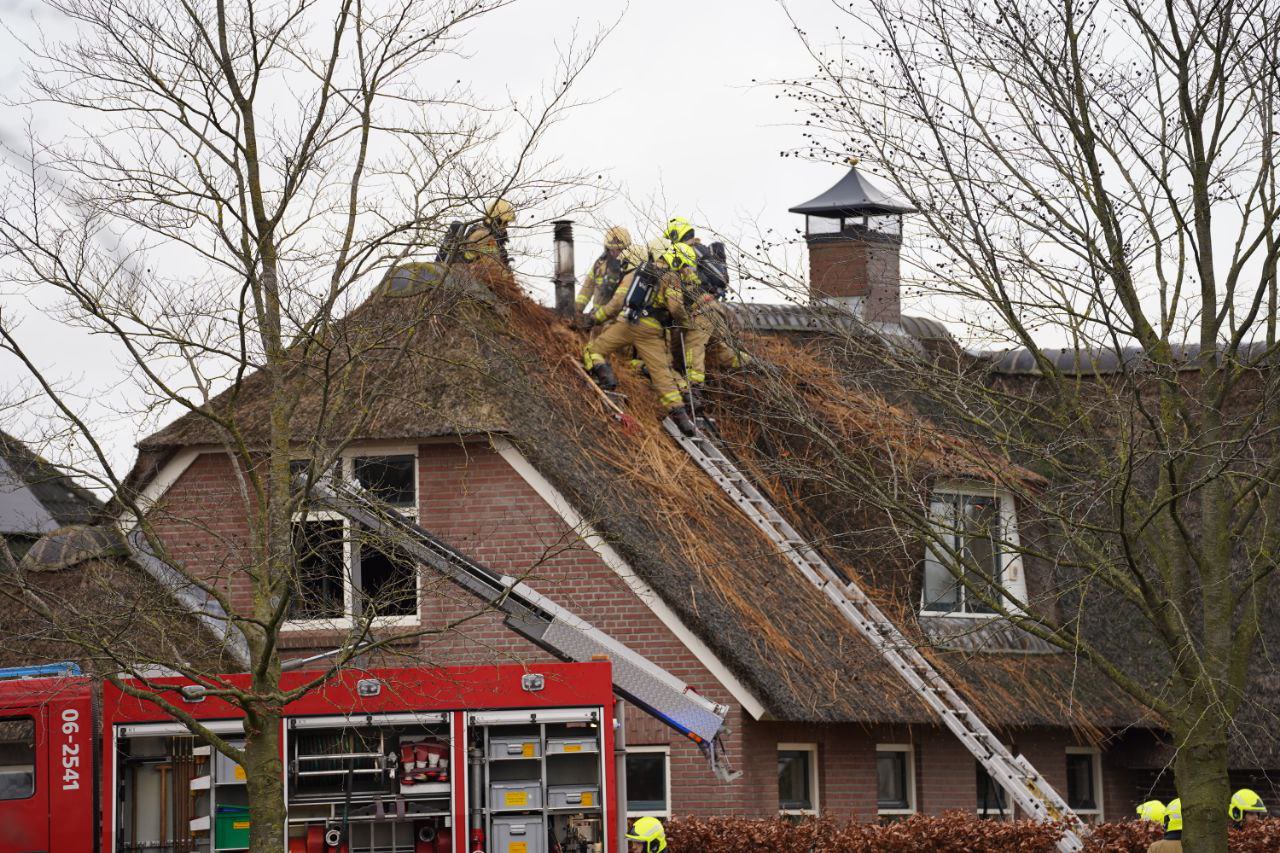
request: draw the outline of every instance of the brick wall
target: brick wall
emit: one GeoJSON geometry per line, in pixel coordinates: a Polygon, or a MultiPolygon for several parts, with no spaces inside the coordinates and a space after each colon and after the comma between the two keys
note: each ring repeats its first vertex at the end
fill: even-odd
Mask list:
{"type": "MultiPolygon", "coordinates": [[[[976,801],[974,760],[951,735],[935,728],[759,722],[746,717],[729,693],[676,637],[568,527],[494,450],[486,445],[423,444],[419,449],[420,522],[467,554],[497,570],[517,576],[731,709],[727,744],[731,760],[744,776],[730,786],[716,782],[697,747],[631,708],[626,715],[628,743],[635,745],[668,744],[671,748],[672,804],[675,814],[767,816],[778,812],[777,745],[788,742],[817,744],[821,812],[842,819],[873,820],[876,815],[876,743],[911,743],[914,747],[917,809],[932,815],[951,808],[972,810],[976,801]]],[[[238,597],[248,594],[240,568],[250,553],[247,519],[225,456],[200,456],[171,488],[155,520],[170,552],[190,567],[221,583],[238,597]]],[[[440,631],[399,649],[393,663],[427,662],[442,665],[510,660],[532,662],[551,660],[548,655],[503,627],[499,613],[478,611],[475,599],[427,573],[423,578],[422,625],[440,631]]],[[[1056,785],[1065,782],[1066,731],[1020,732],[1015,741],[1056,785]]],[[[294,633],[286,645],[297,653],[333,647],[334,635],[294,633]]],[[[1108,813],[1125,816],[1131,809],[1125,794],[1107,774],[1108,813]]]]}

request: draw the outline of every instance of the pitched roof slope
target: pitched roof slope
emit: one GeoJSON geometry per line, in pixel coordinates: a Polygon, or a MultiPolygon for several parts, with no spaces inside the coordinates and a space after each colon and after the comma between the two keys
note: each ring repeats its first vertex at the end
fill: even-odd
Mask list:
{"type": "MultiPolygon", "coordinates": [[[[480,411],[493,414],[503,432],[617,549],[637,573],[761,700],[772,717],[796,721],[937,722],[890,668],[661,429],[656,405],[644,379],[624,370],[620,378],[638,425],[632,432],[621,431],[576,363],[584,340],[549,311],[531,301],[504,268],[482,261],[467,270],[491,289],[496,300],[460,299],[446,318],[418,333],[412,370],[433,371],[443,362],[466,363],[465,380],[457,390],[480,411]]],[[[1086,692],[1070,662],[1051,655],[1015,657],[989,655],[983,658],[938,657],[992,724],[1094,727],[1133,722],[1134,714],[1086,692]]],[[[865,443],[884,442],[899,449],[922,447],[921,465],[989,466],[1004,463],[974,446],[941,434],[905,411],[851,391],[831,405],[855,441],[866,430],[865,443]]],[[[432,404],[453,405],[446,377],[406,375],[394,411],[420,412],[426,427],[396,437],[427,436],[439,421],[430,411],[432,404]],[[424,382],[435,391],[415,397],[424,382]]],[[[902,610],[891,585],[867,584],[892,613],[902,610]]],[[[767,343],[770,358],[806,356],[786,339],[767,343]]],[[[189,432],[168,428],[147,440],[147,445],[191,440],[189,432]]],[[[398,299],[373,299],[357,312],[386,313],[398,299]]],[[[414,426],[405,422],[390,431],[380,425],[361,437],[378,439],[414,426]]],[[[840,566],[850,577],[874,577],[846,563],[840,566]]],[[[463,429],[451,418],[453,432],[479,432],[472,423],[463,429]]],[[[806,512],[798,501],[783,511],[806,512]]]]}
{"type": "MultiPolygon", "coordinates": [[[[464,274],[456,272],[438,286],[406,297],[369,299],[314,337],[294,344],[288,351],[288,366],[282,381],[295,402],[290,421],[300,438],[314,435],[331,439],[349,433],[364,439],[393,439],[502,432],[507,427],[504,412],[494,404],[493,380],[473,331],[462,318],[469,303],[492,304],[494,295],[464,274]]],[[[241,438],[251,446],[264,442],[268,434],[271,375],[256,369],[197,411],[187,413],[139,442],[139,450],[152,451],[179,446],[223,443],[229,439],[213,418],[220,416],[233,420],[241,438]]]]}
{"type": "Polygon", "coordinates": [[[76,484],[65,472],[30,449],[24,442],[0,430],[0,534],[40,535],[63,525],[87,523],[101,505],[101,501],[90,492],[76,484]]]}

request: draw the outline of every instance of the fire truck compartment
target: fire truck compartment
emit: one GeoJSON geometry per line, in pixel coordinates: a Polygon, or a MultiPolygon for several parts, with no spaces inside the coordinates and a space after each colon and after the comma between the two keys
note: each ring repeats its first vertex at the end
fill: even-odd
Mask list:
{"type": "Polygon", "coordinates": [[[601,754],[604,746],[602,721],[609,720],[604,708],[550,709],[533,712],[472,713],[469,720],[472,755],[483,755],[484,783],[481,787],[489,853],[599,853],[605,849],[604,809],[600,792],[604,791],[606,767],[601,754]]]}

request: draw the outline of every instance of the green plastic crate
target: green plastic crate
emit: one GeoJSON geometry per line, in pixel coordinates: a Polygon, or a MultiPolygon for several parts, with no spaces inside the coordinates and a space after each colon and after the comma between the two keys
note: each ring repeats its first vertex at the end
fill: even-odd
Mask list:
{"type": "Polygon", "coordinates": [[[214,847],[219,850],[245,848],[249,847],[250,831],[249,808],[241,806],[221,805],[217,807],[215,818],[214,847]]]}

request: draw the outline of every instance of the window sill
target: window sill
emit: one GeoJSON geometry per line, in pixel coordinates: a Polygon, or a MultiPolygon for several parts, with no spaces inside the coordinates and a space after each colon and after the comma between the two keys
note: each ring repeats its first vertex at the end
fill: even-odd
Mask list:
{"type": "Polygon", "coordinates": [[[918,616],[922,617],[931,618],[945,617],[948,618],[959,618],[979,620],[994,620],[1002,618],[1001,614],[995,613],[981,613],[961,611],[939,611],[923,610],[918,612],[918,616]]]}
{"type": "MultiPolygon", "coordinates": [[[[334,648],[349,640],[352,635],[351,626],[335,623],[336,627],[329,629],[322,627],[293,627],[280,633],[280,648],[288,650],[312,650],[322,648],[334,648]]],[[[382,642],[391,647],[404,648],[416,646],[421,638],[413,631],[418,627],[416,623],[412,626],[376,626],[369,634],[368,639],[382,642]],[[397,632],[408,632],[408,636],[397,636],[397,632]]]]}
{"type": "MultiPolygon", "coordinates": [[[[297,632],[327,633],[349,632],[356,627],[355,621],[350,619],[321,619],[317,620],[306,620],[286,621],[282,626],[281,631],[290,633],[297,632]]],[[[371,629],[390,627],[415,627],[421,624],[420,618],[416,616],[388,616],[374,618],[369,625],[371,629]]]]}
{"type": "Polygon", "coordinates": [[[877,814],[884,816],[900,816],[916,814],[916,809],[912,808],[908,808],[904,809],[878,809],[877,814]]]}
{"type": "Polygon", "coordinates": [[[627,818],[654,817],[665,820],[670,819],[671,815],[669,810],[656,811],[648,810],[643,810],[637,811],[627,810],[627,818]]]}
{"type": "Polygon", "coordinates": [[[818,811],[811,809],[780,809],[778,814],[782,816],[818,816],[818,811]]]}

